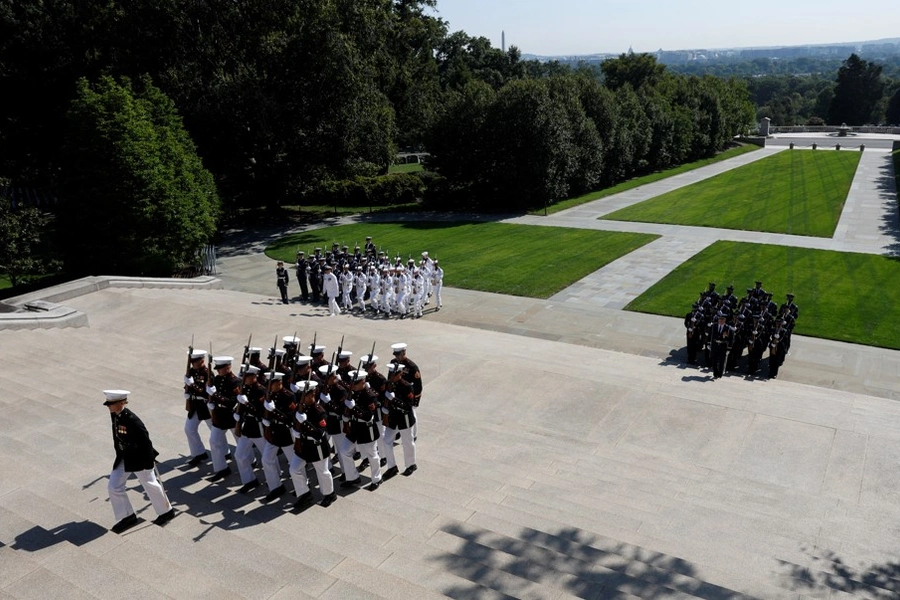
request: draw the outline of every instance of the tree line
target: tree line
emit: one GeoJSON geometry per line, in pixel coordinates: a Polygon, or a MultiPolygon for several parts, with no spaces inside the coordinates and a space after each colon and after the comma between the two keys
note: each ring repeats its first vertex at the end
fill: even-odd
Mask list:
{"type": "Polygon", "coordinates": [[[0,175],[14,187],[52,188],[60,199],[54,227],[66,266],[73,274],[111,272],[155,275],[172,273],[213,236],[223,216],[241,209],[276,208],[299,199],[398,187],[371,179],[384,174],[399,149],[426,149],[432,157],[423,185],[404,185],[398,193],[423,193],[436,208],[473,207],[483,210],[523,210],[603,187],[633,176],[714,154],[756,121],[747,85],[743,80],[674,74],[647,55],[623,55],[593,69],[523,60],[517,47],[502,52],[484,38],[452,31],[434,12],[436,0],[0,0],[0,175]]]}

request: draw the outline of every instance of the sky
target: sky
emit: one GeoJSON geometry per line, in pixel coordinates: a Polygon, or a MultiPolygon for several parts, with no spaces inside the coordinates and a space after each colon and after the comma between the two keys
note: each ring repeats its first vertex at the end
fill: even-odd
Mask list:
{"type": "Polygon", "coordinates": [[[489,38],[496,47],[501,47],[501,31],[506,31],[506,46],[515,45],[525,54],[561,55],[626,52],[630,46],[636,52],[650,52],[658,50],[705,49],[757,46],[786,46],[874,40],[884,38],[900,38],[900,1],[890,0],[700,0],[437,0],[437,16],[448,22],[450,32],[462,30],[471,36],[489,38]]]}

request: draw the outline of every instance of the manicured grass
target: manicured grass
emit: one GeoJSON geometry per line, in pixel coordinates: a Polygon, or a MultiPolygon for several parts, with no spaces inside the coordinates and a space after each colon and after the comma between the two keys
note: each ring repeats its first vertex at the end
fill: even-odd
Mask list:
{"type": "Polygon", "coordinates": [[[388,173],[413,173],[420,172],[424,170],[424,165],[421,163],[408,163],[406,164],[394,164],[389,166],[388,173]]]}
{"type": "Polygon", "coordinates": [[[734,283],[736,296],[743,296],[756,279],[762,280],[764,289],[774,294],[773,299],[780,305],[789,291],[794,293],[801,312],[794,331],[803,335],[896,349],[900,349],[900,288],[890,282],[900,281],[900,261],[883,256],[735,242],[719,241],[683,264],[627,306],[627,310],[683,317],[710,281],[717,281],[717,290],[724,292],[726,285],[734,283]]]}
{"type": "MultiPolygon", "coordinates": [[[[712,157],[684,164],[670,169],[631,179],[611,187],[558,202],[547,208],[547,215],[619,193],[663,179],[751,152],[760,149],[755,145],[748,144],[726,150],[712,157]]],[[[544,208],[529,213],[535,215],[544,215],[544,208]]]]}
{"type": "Polygon", "coordinates": [[[9,279],[6,275],[0,275],[0,290],[10,288],[12,287],[11,281],[9,279]]]}
{"type": "Polygon", "coordinates": [[[823,237],[831,237],[836,227],[860,157],[860,152],[791,150],[781,152],[762,160],[606,215],[604,219],[700,226],[823,237]]]}
{"type": "Polygon", "coordinates": [[[423,250],[439,260],[445,271],[444,283],[448,286],[527,297],[547,298],[608,263],[657,238],[652,235],[493,223],[418,223],[395,224],[357,224],[332,227],[286,236],[267,248],[266,254],[273,259],[294,262],[298,248],[310,253],[316,245],[328,249],[334,241],[352,247],[364,244],[366,236],[372,236],[375,244],[393,257],[400,255],[406,261],[410,256],[419,261],[423,250]]]}

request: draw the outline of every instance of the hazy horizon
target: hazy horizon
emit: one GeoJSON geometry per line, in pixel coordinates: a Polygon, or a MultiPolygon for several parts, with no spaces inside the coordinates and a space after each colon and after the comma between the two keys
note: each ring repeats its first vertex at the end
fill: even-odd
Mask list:
{"type": "Polygon", "coordinates": [[[575,55],[625,52],[631,47],[636,52],[654,52],[660,49],[673,50],[816,45],[848,43],[900,37],[896,14],[896,0],[860,0],[852,4],[830,0],[791,0],[787,1],[761,0],[751,5],[708,0],[621,2],[613,4],[588,0],[439,0],[436,15],[448,22],[450,31],[464,30],[469,35],[487,37],[495,47],[501,47],[501,32],[506,31],[506,46],[516,45],[522,53],[546,56],[575,55]]]}

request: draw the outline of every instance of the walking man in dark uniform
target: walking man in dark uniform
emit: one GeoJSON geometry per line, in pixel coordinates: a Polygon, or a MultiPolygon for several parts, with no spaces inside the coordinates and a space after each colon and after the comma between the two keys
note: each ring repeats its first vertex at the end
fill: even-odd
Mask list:
{"type": "Polygon", "coordinates": [[[141,420],[125,406],[130,392],[123,390],[104,390],[105,399],[104,405],[108,407],[111,416],[113,437],[116,456],[112,471],[109,477],[108,490],[110,500],[117,523],[110,529],[115,533],[122,533],[139,522],[127,495],[126,482],[131,473],[136,475],[158,516],[153,523],[162,526],[173,518],[175,514],[162,486],[157,479],[155,471],[155,458],[158,454],[154,449],[147,430],[141,420]]]}
{"type": "Polygon", "coordinates": [[[296,274],[298,283],[300,287],[301,293],[300,297],[303,302],[307,302],[309,299],[309,289],[307,276],[308,268],[308,264],[303,251],[298,251],[296,263],[296,274]]]}

